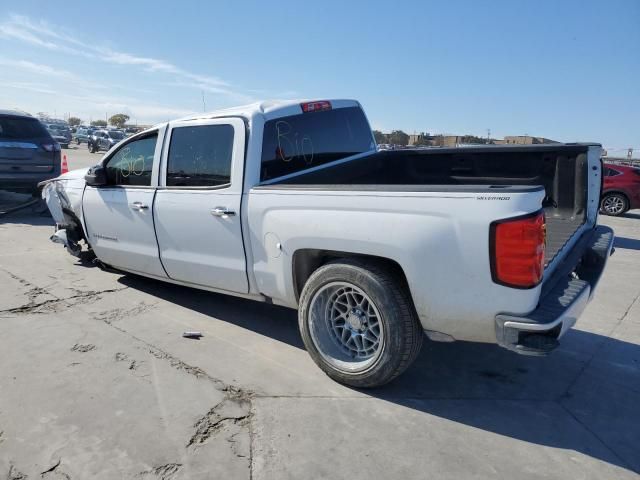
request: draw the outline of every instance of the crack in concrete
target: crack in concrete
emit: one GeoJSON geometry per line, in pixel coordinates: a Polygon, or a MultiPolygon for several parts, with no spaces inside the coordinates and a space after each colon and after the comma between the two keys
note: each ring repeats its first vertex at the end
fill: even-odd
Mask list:
{"type": "Polygon", "coordinates": [[[121,320],[124,318],[141,314],[152,309],[156,306],[156,303],[148,304],[143,302],[138,305],[130,309],[120,308],[99,312],[92,317],[96,320],[102,321],[108,324],[121,320]]]}
{"type": "MultiPolygon", "coordinates": [[[[160,360],[167,361],[171,367],[199,378],[203,378],[213,383],[218,390],[224,393],[224,399],[198,420],[194,426],[195,432],[188,441],[186,448],[204,444],[212,437],[234,425],[248,429],[250,440],[248,463],[251,474],[253,461],[252,456],[251,420],[253,413],[251,402],[252,393],[242,389],[225,383],[221,380],[213,377],[197,366],[190,365],[173,355],[113,324],[114,322],[129,316],[137,315],[155,307],[155,304],[142,303],[130,309],[119,308],[94,314],[92,318],[100,321],[148,347],[151,355],[160,360]]],[[[130,287],[126,287],[84,292],[74,289],[77,294],[64,298],[58,298],[44,288],[38,287],[3,269],[8,274],[23,285],[32,287],[26,295],[30,302],[23,306],[4,310],[0,310],[0,314],[18,314],[43,313],[54,311],[63,305],[67,307],[87,303],[92,300],[97,300],[101,294],[118,292],[130,287]],[[52,295],[53,299],[37,302],[37,297],[44,294],[52,295]]],[[[182,467],[182,464],[169,463],[144,472],[140,472],[138,476],[154,475],[158,478],[168,480],[174,477],[182,467]]],[[[69,480],[68,474],[57,470],[61,462],[61,458],[55,465],[40,474],[43,478],[52,472],[69,480]]],[[[85,345],[75,344],[70,350],[84,353],[96,349],[95,345],[89,344],[85,345]]],[[[238,451],[235,437],[241,432],[236,432],[229,439],[233,453],[240,458],[247,458],[238,451]]],[[[128,355],[118,352],[115,357],[116,361],[128,361],[128,355]]],[[[129,365],[129,370],[136,370],[140,364],[133,359],[129,365]]]]}
{"type": "Polygon", "coordinates": [[[238,451],[237,443],[239,442],[235,438],[242,432],[236,432],[226,439],[231,444],[231,448],[236,457],[241,458],[246,458],[246,455],[243,454],[238,451]]]}
{"type": "Polygon", "coordinates": [[[570,383],[566,389],[557,399],[559,403],[563,398],[568,398],[571,390],[582,376],[586,370],[590,367],[593,361],[604,346],[610,341],[613,334],[627,317],[632,308],[640,299],[640,290],[631,302],[623,314],[607,334],[605,338],[603,338],[593,352],[589,359],[584,364],[573,380],[570,383]]]}
{"type": "Polygon", "coordinates": [[[137,474],[138,477],[146,477],[152,475],[161,480],[169,480],[173,479],[178,472],[179,472],[183,465],[179,463],[168,463],[137,474]]]}
{"type": "Polygon", "coordinates": [[[61,470],[59,470],[62,460],[60,457],[57,462],[52,466],[48,469],[40,473],[41,478],[45,479],[50,478],[56,478],[66,480],[70,480],[71,477],[68,474],[61,470]]]}
{"type": "Polygon", "coordinates": [[[58,468],[61,463],[62,458],[59,458],[57,462],[52,466],[48,469],[42,472],[41,471],[41,475],[45,475],[46,474],[54,471],[58,468]]]}
{"type": "Polygon", "coordinates": [[[227,429],[231,425],[235,425],[246,426],[249,421],[251,416],[250,404],[249,400],[227,397],[211,409],[194,424],[195,432],[189,440],[186,446],[188,448],[206,443],[210,438],[227,429]]]}
{"type": "MultiPolygon", "coordinates": [[[[220,391],[224,393],[224,399],[211,409],[194,424],[195,431],[186,444],[187,448],[204,444],[213,436],[231,426],[235,425],[247,429],[249,436],[249,455],[238,454],[237,450],[234,445],[235,439],[231,443],[232,452],[239,458],[247,458],[251,480],[253,476],[253,436],[251,424],[254,412],[252,402],[253,392],[227,384],[221,380],[213,377],[199,367],[191,365],[151,343],[131,333],[110,321],[111,317],[107,315],[103,317],[93,317],[109,327],[114,329],[147,347],[150,354],[160,360],[167,361],[171,367],[210,382],[220,391]]],[[[116,355],[116,360],[125,361],[130,357],[119,351],[116,355]]],[[[154,472],[151,470],[137,475],[146,475],[154,472]]],[[[136,368],[138,364],[134,360],[130,366],[136,368]]],[[[172,477],[160,477],[168,479],[172,477]]],[[[240,434],[236,433],[232,437],[240,434]]]]}
{"type": "Polygon", "coordinates": [[[610,341],[613,334],[619,327],[626,318],[633,307],[640,299],[640,290],[622,315],[608,333],[606,337],[599,343],[588,360],[587,360],[563,393],[559,397],[554,400],[565,412],[604,446],[619,462],[631,471],[635,471],[623,458],[618,455],[614,448],[610,447],[607,442],[578,418],[562,401],[571,397],[570,393],[575,385],[591,365],[593,361],[605,345],[610,341]]]}
{"type": "Polygon", "coordinates": [[[9,470],[7,476],[7,480],[25,480],[29,477],[27,475],[17,470],[13,464],[9,464],[9,470]]]}
{"type": "MultiPolygon", "coordinates": [[[[86,304],[98,300],[102,294],[117,292],[130,287],[123,287],[121,288],[107,289],[99,291],[90,291],[64,298],[55,298],[39,302],[31,301],[25,305],[19,307],[15,307],[10,309],[0,310],[0,315],[7,314],[15,314],[19,315],[28,314],[38,314],[56,312],[63,308],[66,308],[81,304],[86,304]]],[[[52,294],[43,289],[43,291],[49,295],[53,296],[52,294]]]]}
{"type": "Polygon", "coordinates": [[[127,361],[129,357],[128,356],[127,354],[121,352],[117,352],[115,355],[115,361],[127,361]]]}
{"type": "Polygon", "coordinates": [[[86,353],[90,351],[94,350],[98,347],[92,344],[77,344],[77,343],[69,350],[81,353],[86,353]]]}
{"type": "Polygon", "coordinates": [[[593,436],[602,445],[619,461],[621,465],[628,469],[630,471],[635,472],[634,468],[629,464],[612,448],[593,430],[584,423],[567,407],[560,401],[558,401],[559,406],[576,422],[583,428],[593,436]]]}

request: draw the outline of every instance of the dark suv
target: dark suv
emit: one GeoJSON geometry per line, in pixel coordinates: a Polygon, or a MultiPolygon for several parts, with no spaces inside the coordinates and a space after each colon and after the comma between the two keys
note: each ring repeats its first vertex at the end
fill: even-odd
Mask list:
{"type": "Polygon", "coordinates": [[[88,141],[88,148],[91,153],[94,153],[100,151],[107,151],[126,137],[123,132],[118,130],[96,130],[88,141]]]}
{"type": "Polygon", "coordinates": [[[28,114],[21,112],[5,110],[0,110],[0,189],[16,192],[37,192],[37,184],[42,181],[59,176],[61,171],[61,162],[60,145],[55,142],[47,130],[40,121],[28,114]]]}

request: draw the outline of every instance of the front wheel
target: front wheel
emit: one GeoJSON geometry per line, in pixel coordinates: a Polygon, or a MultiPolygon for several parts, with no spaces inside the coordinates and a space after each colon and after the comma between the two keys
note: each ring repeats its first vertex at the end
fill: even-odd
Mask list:
{"type": "Polygon", "coordinates": [[[607,215],[616,216],[621,215],[627,211],[629,206],[627,198],[623,194],[617,193],[610,193],[605,195],[602,199],[600,207],[601,212],[607,215]]]}
{"type": "Polygon", "coordinates": [[[308,352],[317,365],[331,378],[341,383],[356,387],[376,387],[386,384],[405,371],[418,355],[423,341],[423,331],[401,280],[384,267],[350,259],[344,259],[327,264],[314,272],[306,283],[301,295],[299,310],[299,325],[302,338],[308,352]]]}

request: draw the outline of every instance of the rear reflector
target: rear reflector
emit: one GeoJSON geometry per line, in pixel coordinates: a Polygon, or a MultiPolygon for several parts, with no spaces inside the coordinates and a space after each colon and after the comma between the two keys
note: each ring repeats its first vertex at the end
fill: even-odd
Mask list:
{"type": "Polygon", "coordinates": [[[542,280],[544,268],[546,233],[545,219],[543,210],[527,216],[493,222],[490,228],[490,242],[491,270],[493,281],[506,286],[525,289],[537,286],[542,280]]]}
{"type": "Polygon", "coordinates": [[[308,113],[317,111],[328,110],[332,109],[331,103],[328,101],[316,101],[314,102],[300,103],[302,109],[304,113],[308,113]]]}

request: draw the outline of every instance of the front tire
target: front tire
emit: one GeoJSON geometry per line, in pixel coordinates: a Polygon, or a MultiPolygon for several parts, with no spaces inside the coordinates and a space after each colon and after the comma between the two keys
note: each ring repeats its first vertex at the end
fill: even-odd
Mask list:
{"type": "Polygon", "coordinates": [[[341,383],[355,387],[364,388],[381,386],[389,382],[406,370],[419,354],[423,341],[424,333],[402,280],[383,266],[354,259],[341,259],[321,267],[312,274],[305,285],[300,298],[299,315],[299,325],[302,338],[307,350],[314,361],[329,377],[341,383]]]}
{"type": "Polygon", "coordinates": [[[604,195],[601,201],[600,210],[603,214],[614,216],[619,216],[625,213],[629,208],[629,204],[628,200],[624,194],[618,193],[609,193],[604,195]]]}

